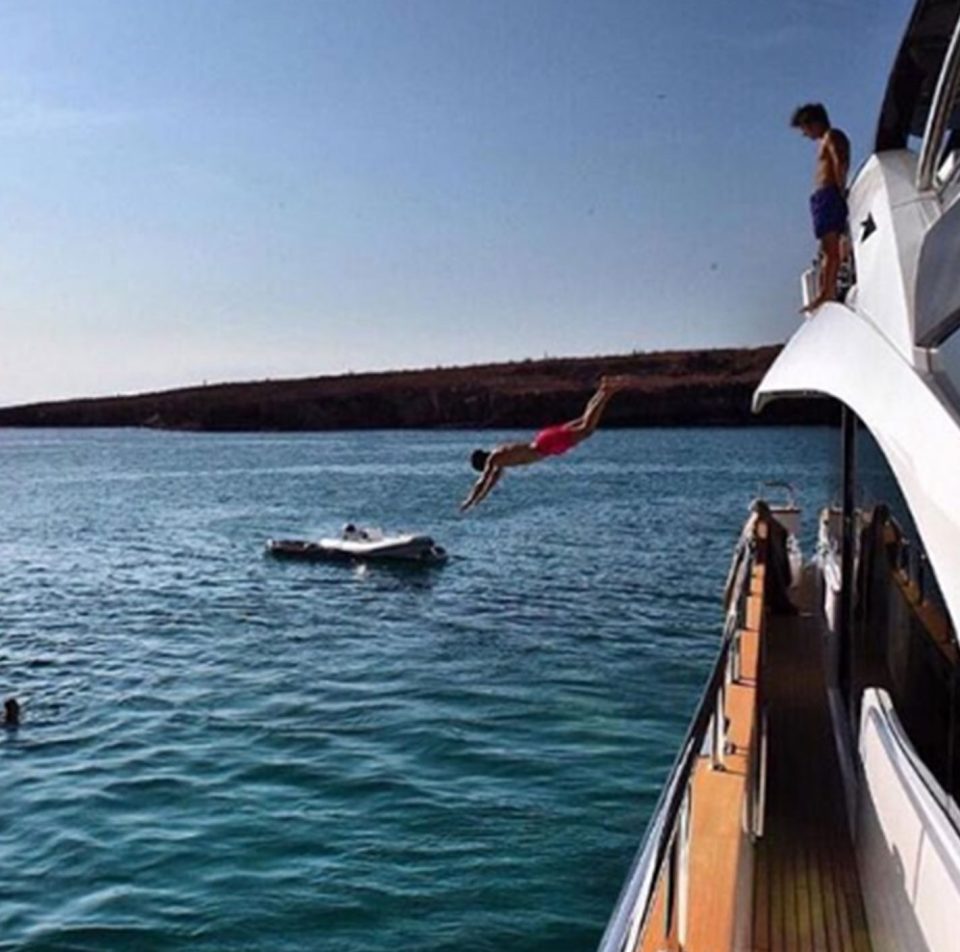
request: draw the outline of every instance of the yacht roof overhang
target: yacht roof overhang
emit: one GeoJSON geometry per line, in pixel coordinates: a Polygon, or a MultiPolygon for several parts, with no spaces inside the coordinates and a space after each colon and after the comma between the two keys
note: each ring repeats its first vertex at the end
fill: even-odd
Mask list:
{"type": "Polygon", "coordinates": [[[886,90],[876,135],[875,151],[906,148],[910,135],[922,137],[936,84],[950,40],[960,14],[960,0],[918,0],[896,57],[886,90]]]}
{"type": "Polygon", "coordinates": [[[955,628],[960,617],[960,512],[957,502],[960,467],[960,420],[947,402],[867,320],[841,304],[827,304],[792,337],[769,370],[754,395],[754,411],[759,412],[770,400],[819,394],[835,398],[850,408],[871,432],[895,476],[922,539],[955,628]]]}

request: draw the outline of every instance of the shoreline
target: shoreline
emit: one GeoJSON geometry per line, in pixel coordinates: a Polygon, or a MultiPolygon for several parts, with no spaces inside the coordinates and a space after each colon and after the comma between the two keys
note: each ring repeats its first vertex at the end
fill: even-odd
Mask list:
{"type": "Polygon", "coordinates": [[[815,399],[778,402],[758,416],[751,413],[751,395],[782,345],[759,347],[641,353],[598,357],[556,358],[433,369],[394,371],[209,385],[130,395],[62,400],[0,408],[0,427],[137,427],[204,432],[284,432],[389,429],[482,429],[531,428],[577,416],[603,373],[642,377],[643,385],[620,392],[605,416],[604,426],[617,427],[782,425],[835,423],[836,414],[829,401],[815,399]]]}

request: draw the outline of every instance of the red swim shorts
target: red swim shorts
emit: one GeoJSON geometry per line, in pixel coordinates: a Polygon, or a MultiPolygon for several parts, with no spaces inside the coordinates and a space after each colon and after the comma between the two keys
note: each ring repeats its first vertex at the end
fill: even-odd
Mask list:
{"type": "Polygon", "coordinates": [[[546,428],[537,433],[532,443],[533,448],[545,456],[561,455],[573,447],[576,441],[572,432],[567,424],[561,424],[546,428]]]}

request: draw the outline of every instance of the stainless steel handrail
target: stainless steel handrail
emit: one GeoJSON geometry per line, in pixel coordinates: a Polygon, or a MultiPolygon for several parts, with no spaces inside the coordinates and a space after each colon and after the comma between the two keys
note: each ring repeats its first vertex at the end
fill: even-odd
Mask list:
{"type": "Polygon", "coordinates": [[[958,19],[943,64],[935,89],[929,111],[917,168],[916,187],[918,191],[926,191],[932,189],[937,163],[940,157],[942,140],[960,82],[960,19],[958,19]]]}
{"type": "MultiPolygon", "coordinates": [[[[739,648],[739,633],[744,620],[746,599],[749,594],[749,579],[755,556],[754,534],[757,516],[755,512],[745,527],[736,551],[727,584],[726,601],[727,613],[720,647],[711,672],[668,778],[662,790],[613,912],[598,947],[598,952],[624,952],[633,948],[648,917],[658,881],[679,835],[684,806],[687,801],[694,768],[709,742],[708,750],[714,769],[723,769],[726,741],[726,728],[722,698],[732,673],[731,664],[739,648]]],[[[670,904],[678,903],[682,914],[687,904],[684,895],[670,904]]],[[[678,879],[684,892],[686,876],[682,869],[678,879]]],[[[683,857],[687,855],[686,842],[678,844],[683,857]]],[[[667,909],[668,922],[674,911],[667,909]]],[[[685,925],[680,921],[678,930],[683,931],[685,925]]]]}

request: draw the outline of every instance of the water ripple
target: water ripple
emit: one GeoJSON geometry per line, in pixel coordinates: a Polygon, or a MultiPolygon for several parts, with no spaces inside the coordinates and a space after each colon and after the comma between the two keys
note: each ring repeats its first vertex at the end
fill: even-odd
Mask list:
{"type": "Polygon", "coordinates": [[[465,455],[489,433],[204,436],[133,431],[0,431],[0,475],[6,494],[0,517],[0,691],[21,697],[25,724],[0,736],[6,793],[0,800],[0,950],[442,950],[574,950],[594,947],[717,647],[720,596],[731,547],[754,487],[763,477],[813,483],[829,498],[832,435],[822,430],[601,432],[576,454],[514,475],[469,519],[455,511],[471,479],[465,455]],[[274,562],[261,554],[266,537],[326,535],[347,519],[430,531],[455,554],[444,570],[424,573],[274,562]]]}

